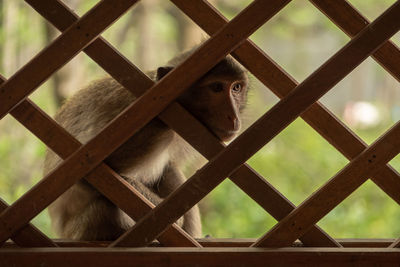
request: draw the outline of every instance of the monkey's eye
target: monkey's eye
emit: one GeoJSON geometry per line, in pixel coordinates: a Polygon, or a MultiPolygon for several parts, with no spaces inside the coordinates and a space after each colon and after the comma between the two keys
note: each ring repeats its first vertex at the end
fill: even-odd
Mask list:
{"type": "Polygon", "coordinates": [[[209,88],[214,92],[219,92],[223,91],[223,84],[219,83],[213,83],[209,85],[209,88]]]}
{"type": "Polygon", "coordinates": [[[232,91],[236,93],[242,92],[241,91],[242,89],[242,85],[239,83],[237,83],[232,86],[232,91]]]}

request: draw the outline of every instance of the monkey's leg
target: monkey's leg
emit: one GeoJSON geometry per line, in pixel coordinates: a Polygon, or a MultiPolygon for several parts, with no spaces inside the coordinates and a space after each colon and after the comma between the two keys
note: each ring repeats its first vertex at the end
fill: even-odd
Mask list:
{"type": "Polygon", "coordinates": [[[49,211],[52,221],[53,226],[60,237],[78,240],[113,240],[119,237],[127,229],[133,224],[132,219],[129,226],[125,221],[121,220],[123,214],[116,206],[85,182],[81,181],[76,184],[61,196],[49,207],[49,211]]]}
{"type": "MultiPolygon", "coordinates": [[[[171,163],[165,171],[161,180],[157,187],[160,196],[164,198],[166,197],[182,184],[184,183],[186,179],[181,171],[177,168],[175,164],[171,163]]],[[[186,213],[183,217],[183,223],[182,227],[186,232],[192,236],[197,238],[201,237],[202,233],[202,229],[199,209],[197,205],[196,205],[186,213]]]]}
{"type": "MultiPolygon", "coordinates": [[[[84,181],[73,186],[72,190],[66,192],[69,192],[64,195],[55,203],[58,208],[50,210],[53,216],[58,221],[58,226],[61,237],[65,238],[69,238],[77,240],[115,240],[128,229],[134,225],[134,221],[126,214],[118,208],[110,201],[99,193],[84,181]]],[[[163,201],[157,194],[141,182],[133,180],[127,177],[123,177],[151,202],[156,205],[163,201]]]]}
{"type": "MultiPolygon", "coordinates": [[[[121,176],[125,179],[136,189],[144,196],[156,206],[163,201],[163,197],[162,197],[158,194],[157,194],[153,188],[150,188],[141,182],[130,178],[126,176],[121,176]]],[[[184,223],[183,218],[179,218],[176,223],[181,227],[182,227],[184,223]]]]}
{"type": "Polygon", "coordinates": [[[96,200],[93,201],[83,210],[81,214],[78,214],[66,225],[65,230],[66,234],[74,239],[95,241],[96,240],[115,240],[120,236],[134,224],[134,221],[128,217],[111,202],[103,196],[99,196],[96,200]]]}

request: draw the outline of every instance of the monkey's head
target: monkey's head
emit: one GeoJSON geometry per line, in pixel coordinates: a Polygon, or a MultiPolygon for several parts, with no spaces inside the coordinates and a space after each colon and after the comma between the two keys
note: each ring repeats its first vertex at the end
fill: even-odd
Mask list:
{"type": "MultiPolygon", "coordinates": [[[[229,141],[237,135],[241,127],[241,120],[240,115],[244,108],[247,102],[248,78],[247,73],[239,63],[230,56],[227,56],[182,94],[177,100],[190,112],[201,121],[215,134],[223,141],[229,141]]],[[[168,66],[158,68],[157,73],[157,79],[160,79],[173,69],[173,67],[168,66]]]]}

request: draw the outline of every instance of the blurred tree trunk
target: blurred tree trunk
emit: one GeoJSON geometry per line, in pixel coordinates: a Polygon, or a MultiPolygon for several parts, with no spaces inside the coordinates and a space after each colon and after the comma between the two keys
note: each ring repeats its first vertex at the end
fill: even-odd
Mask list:
{"type": "Polygon", "coordinates": [[[137,20],[137,14],[134,12],[130,12],[128,16],[129,16],[128,20],[118,32],[116,37],[116,41],[117,47],[120,47],[127,39],[130,33],[132,28],[135,24],[137,20]]]}
{"type": "Polygon", "coordinates": [[[178,26],[179,30],[179,33],[177,43],[179,51],[183,51],[201,43],[202,39],[202,31],[200,28],[181,12],[173,12],[176,14],[172,14],[175,16],[178,26]]]}
{"type": "Polygon", "coordinates": [[[158,45],[156,45],[156,39],[155,41],[154,31],[151,26],[151,15],[152,7],[158,4],[156,0],[148,0],[142,1],[138,8],[138,21],[137,25],[139,36],[138,41],[138,45],[137,49],[138,53],[136,53],[137,57],[137,63],[142,70],[149,70],[153,67],[152,63],[157,62],[156,55],[156,49],[158,49],[158,45]]]}
{"type": "MultiPolygon", "coordinates": [[[[53,94],[55,102],[57,106],[61,106],[65,99],[69,96],[75,91],[82,87],[82,83],[84,79],[85,73],[85,67],[83,55],[79,54],[62,68],[53,75],[51,81],[52,79],[53,94]]],[[[61,33],[51,25],[46,22],[44,23],[46,38],[46,43],[49,43],[53,40],[61,33]]],[[[82,0],[69,0],[65,2],[72,10],[76,10],[79,6],[82,0]]]]}
{"type": "MultiPolygon", "coordinates": [[[[203,40],[202,35],[206,34],[201,30],[202,29],[189,19],[183,12],[176,8],[169,10],[170,14],[175,18],[178,26],[178,30],[179,34],[178,35],[177,46],[179,51],[183,51],[193,47],[194,46],[200,44],[203,40]]],[[[215,1],[209,1],[214,3],[215,1]]]]}
{"type": "Polygon", "coordinates": [[[17,35],[18,5],[18,1],[5,1],[3,4],[3,14],[2,21],[4,33],[3,60],[2,64],[4,72],[3,75],[7,77],[11,75],[16,71],[17,67],[17,35]]]}

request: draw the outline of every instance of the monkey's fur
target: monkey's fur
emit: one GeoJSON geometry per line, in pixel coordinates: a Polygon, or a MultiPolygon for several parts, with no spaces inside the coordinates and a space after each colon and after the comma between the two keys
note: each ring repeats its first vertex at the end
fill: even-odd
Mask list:
{"type": "MultiPolygon", "coordinates": [[[[173,131],[158,119],[154,119],[107,158],[106,163],[153,203],[157,205],[176,188],[186,180],[180,170],[187,153],[192,154],[190,146],[173,131]]],[[[202,78],[177,99],[184,107],[201,121],[223,141],[231,140],[237,133],[240,128],[240,114],[246,102],[247,92],[247,74],[242,68],[232,57],[228,56],[220,62],[202,78]]],[[[60,237],[81,240],[114,240],[135,224],[133,220],[82,179],[56,200],[49,208],[53,226],[60,237]]],[[[108,77],[94,82],[78,92],[64,104],[55,117],[56,121],[81,142],[85,143],[96,135],[101,129],[124,109],[135,100],[134,96],[113,79],[108,77]]],[[[198,207],[196,205],[180,219],[176,222],[193,237],[201,237],[201,225],[198,207]]],[[[156,81],[160,79],[189,55],[192,50],[170,61],[166,67],[160,67],[157,71],[149,72],[150,77],[156,81]]],[[[49,150],[46,155],[44,170],[45,175],[62,161],[56,154],[49,150]]]]}

